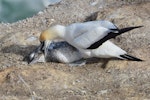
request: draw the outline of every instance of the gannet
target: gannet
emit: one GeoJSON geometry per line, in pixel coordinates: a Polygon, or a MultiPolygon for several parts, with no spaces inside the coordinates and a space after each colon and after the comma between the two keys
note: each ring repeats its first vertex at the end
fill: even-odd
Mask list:
{"type": "Polygon", "coordinates": [[[48,52],[46,56],[44,56],[44,53],[42,49],[40,49],[42,45],[41,44],[30,53],[27,59],[28,60],[28,64],[32,64],[38,62],[54,62],[65,63],[69,63],[67,64],[78,62],[78,61],[82,63],[80,60],[84,61],[83,58],[80,53],[77,49],[66,42],[64,41],[60,41],[62,42],[52,42],[52,43],[48,45],[47,50],[48,48],[48,52]]]}
{"type": "Polygon", "coordinates": [[[58,39],[62,39],[67,42],[78,50],[80,50],[79,51],[83,57],[84,58],[90,58],[94,57],[101,58],[107,58],[116,57],[122,59],[126,59],[136,61],[142,61],[141,59],[128,55],[126,51],[122,50],[121,48],[109,41],[109,39],[114,38],[119,35],[133,29],[143,27],[141,26],[129,27],[121,29],[117,28],[117,26],[112,23],[108,21],[102,20],[104,21],[93,21],[81,23],[74,23],[70,25],[67,26],[57,25],[51,27],[41,33],[39,39],[42,45],[43,43],[44,47],[44,52],[46,56],[48,51],[47,48],[48,46],[53,40],[58,39]]]}

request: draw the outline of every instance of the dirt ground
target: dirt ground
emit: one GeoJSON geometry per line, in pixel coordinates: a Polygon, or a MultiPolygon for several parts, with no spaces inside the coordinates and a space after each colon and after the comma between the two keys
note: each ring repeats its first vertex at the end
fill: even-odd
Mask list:
{"type": "Polygon", "coordinates": [[[10,24],[8,23],[1,23],[0,26],[0,81],[0,100],[150,100],[150,29],[150,2],[141,2],[137,0],[137,2],[126,2],[123,0],[117,0],[117,3],[111,0],[107,0],[107,2],[100,0],[88,0],[84,1],[80,0],[63,0],[62,2],[56,5],[48,7],[48,8],[36,15],[30,18],[10,24]],[[68,66],[70,65],[51,62],[43,63],[39,63],[28,65],[27,62],[23,61],[23,58],[27,55],[39,44],[38,37],[41,31],[45,29],[54,24],[60,24],[67,25],[74,22],[81,22],[89,20],[96,20],[105,19],[111,21],[114,23],[120,28],[129,26],[144,25],[144,27],[132,31],[117,37],[118,38],[111,40],[125,50],[130,54],[140,58],[144,60],[143,62],[137,62],[118,60],[112,59],[106,64],[105,68],[102,67],[107,59],[101,59],[97,62],[92,62],[87,64],[83,66],[72,67],[68,66]]]}

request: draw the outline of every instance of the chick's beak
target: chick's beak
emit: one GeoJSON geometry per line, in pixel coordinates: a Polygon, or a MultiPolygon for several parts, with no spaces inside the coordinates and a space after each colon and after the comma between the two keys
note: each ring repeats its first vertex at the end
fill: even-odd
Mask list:
{"type": "Polygon", "coordinates": [[[52,41],[42,41],[39,46],[32,51],[29,55],[29,57],[28,55],[26,59],[28,63],[28,64],[32,64],[38,62],[39,58],[41,54],[44,54],[45,59],[46,58],[48,53],[49,46],[51,42],[52,41]]]}
{"type": "Polygon", "coordinates": [[[41,53],[44,53],[44,47],[43,49],[44,45],[44,42],[40,42],[42,43],[34,50],[32,50],[34,51],[30,53],[27,59],[28,64],[31,64],[37,62],[38,58],[41,53]]]}

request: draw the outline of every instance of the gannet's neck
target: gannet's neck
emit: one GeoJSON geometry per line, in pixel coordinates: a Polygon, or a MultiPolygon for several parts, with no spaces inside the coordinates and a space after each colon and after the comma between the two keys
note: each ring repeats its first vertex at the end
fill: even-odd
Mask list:
{"type": "Polygon", "coordinates": [[[64,37],[66,33],[66,27],[61,25],[56,25],[52,27],[55,32],[56,35],[60,38],[64,38],[64,37]]]}

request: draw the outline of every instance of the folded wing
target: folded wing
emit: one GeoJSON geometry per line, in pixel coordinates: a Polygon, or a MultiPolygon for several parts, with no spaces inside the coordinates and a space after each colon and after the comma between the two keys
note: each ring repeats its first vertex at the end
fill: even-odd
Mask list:
{"type": "MultiPolygon", "coordinates": [[[[76,23],[69,26],[68,29],[69,30],[68,33],[67,40],[73,45],[78,48],[86,49],[92,46],[93,44],[94,46],[96,42],[102,39],[108,35],[110,33],[118,34],[117,33],[119,32],[117,27],[115,25],[108,21],[90,21],[92,22],[80,23],[76,23]]],[[[96,46],[96,48],[100,46],[102,43],[101,44],[96,46]]]]}
{"type": "Polygon", "coordinates": [[[79,47],[84,49],[88,48],[93,45],[95,45],[96,42],[102,39],[106,36],[112,31],[108,29],[103,27],[98,27],[94,29],[93,29],[90,31],[86,32],[75,38],[74,38],[73,42],[79,47]]]}

